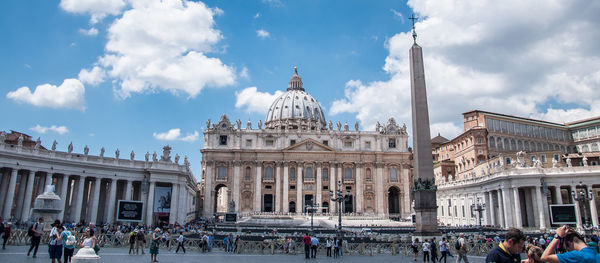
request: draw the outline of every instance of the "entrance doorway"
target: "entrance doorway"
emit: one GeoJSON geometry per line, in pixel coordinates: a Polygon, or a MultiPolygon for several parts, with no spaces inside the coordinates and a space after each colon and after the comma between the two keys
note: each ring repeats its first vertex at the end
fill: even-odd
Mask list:
{"type": "Polygon", "coordinates": [[[307,206],[313,206],[314,204],[313,196],[312,194],[308,194],[304,196],[304,203],[305,205],[303,209],[303,212],[306,213],[308,212],[307,206]]]}
{"type": "Polygon", "coordinates": [[[215,213],[219,214],[228,213],[229,193],[228,187],[222,184],[216,186],[215,190],[214,209],[215,213]]]}
{"type": "Polygon", "coordinates": [[[273,212],[273,195],[271,194],[265,194],[263,197],[263,212],[273,212]]]}
{"type": "Polygon", "coordinates": [[[354,211],[353,207],[354,201],[353,203],[354,197],[352,194],[346,201],[345,199],[344,206],[344,213],[353,213],[354,211]]]}
{"type": "Polygon", "coordinates": [[[290,201],[292,202],[289,202],[289,212],[292,213],[296,213],[296,203],[294,201],[290,201]]]}
{"type": "Polygon", "coordinates": [[[388,210],[389,214],[399,214],[400,212],[400,190],[396,187],[393,186],[389,188],[388,193],[388,210]]]}

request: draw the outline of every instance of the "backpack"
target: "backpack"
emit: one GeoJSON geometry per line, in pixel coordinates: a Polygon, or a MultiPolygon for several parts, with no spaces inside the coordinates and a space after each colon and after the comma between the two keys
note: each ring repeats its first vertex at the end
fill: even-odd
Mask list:
{"type": "Polygon", "coordinates": [[[31,237],[34,235],[34,230],[33,232],[34,226],[37,227],[37,223],[33,224],[35,225],[30,226],[28,230],[27,235],[31,237]]]}
{"type": "Polygon", "coordinates": [[[457,240],[455,244],[455,248],[457,251],[461,249],[461,245],[459,240],[457,240]]]}
{"type": "Polygon", "coordinates": [[[67,240],[65,242],[66,245],[69,246],[73,246],[75,245],[77,241],[75,236],[69,231],[67,236],[67,240]]]}

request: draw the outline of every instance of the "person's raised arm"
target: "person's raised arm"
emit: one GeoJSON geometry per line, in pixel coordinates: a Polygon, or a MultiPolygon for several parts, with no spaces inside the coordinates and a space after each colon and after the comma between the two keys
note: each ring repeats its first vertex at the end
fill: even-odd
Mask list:
{"type": "Polygon", "coordinates": [[[557,237],[554,238],[546,248],[541,257],[540,260],[544,262],[553,263],[559,263],[558,257],[555,253],[555,249],[560,239],[564,238],[566,231],[567,226],[563,226],[557,229],[557,237]]]}

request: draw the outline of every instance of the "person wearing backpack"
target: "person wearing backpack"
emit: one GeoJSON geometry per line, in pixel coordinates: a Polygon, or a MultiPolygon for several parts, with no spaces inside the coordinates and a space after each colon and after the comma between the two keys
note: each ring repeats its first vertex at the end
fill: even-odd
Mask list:
{"type": "Polygon", "coordinates": [[[132,231],[129,234],[129,254],[135,253],[134,252],[134,247],[136,240],[136,232],[132,231]]]}
{"type": "Polygon", "coordinates": [[[36,223],[29,229],[28,234],[31,238],[31,245],[29,250],[27,254],[27,256],[29,256],[33,249],[33,258],[37,258],[37,253],[39,246],[44,227],[44,218],[40,217],[37,223],[36,223]]]}
{"type": "Polygon", "coordinates": [[[457,250],[458,257],[456,261],[456,263],[458,263],[462,260],[461,259],[466,263],[469,263],[467,256],[467,245],[466,241],[464,237],[464,233],[460,233],[459,236],[459,237],[455,245],[456,250],[457,250]]]}
{"type": "Polygon", "coordinates": [[[63,262],[66,263],[70,263],[72,258],[77,241],[75,237],[69,229],[65,226],[64,225],[64,230],[61,234],[63,242],[64,247],[63,256],[63,262]]]}

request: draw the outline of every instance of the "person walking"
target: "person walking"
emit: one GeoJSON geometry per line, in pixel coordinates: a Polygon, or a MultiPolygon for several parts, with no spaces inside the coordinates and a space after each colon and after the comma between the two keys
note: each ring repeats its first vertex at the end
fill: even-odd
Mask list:
{"type": "Polygon", "coordinates": [[[65,226],[64,225],[64,229],[61,235],[63,243],[64,250],[63,251],[63,262],[66,263],[70,263],[74,252],[76,241],[75,237],[69,229],[65,226]]]}
{"type": "MultiPolygon", "coordinates": [[[[7,242],[11,235],[11,231],[12,223],[10,222],[8,222],[5,227],[2,228],[4,229],[0,229],[1,230],[0,233],[1,234],[3,238],[3,242],[2,249],[5,249],[6,247],[7,242]]],[[[0,220],[1,222],[1,218],[0,220]]],[[[3,223],[2,224],[3,226],[3,223]]]]}
{"type": "Polygon", "coordinates": [[[131,231],[128,236],[129,236],[128,241],[129,239],[129,254],[131,254],[135,253],[135,249],[134,249],[136,241],[136,232],[132,231],[131,231]]]}
{"type": "Polygon", "coordinates": [[[464,233],[460,233],[458,238],[457,243],[455,246],[458,256],[456,260],[456,263],[458,263],[462,260],[461,259],[466,263],[469,263],[467,256],[467,245],[466,241],[464,237],[464,233]]]}
{"type": "Polygon", "coordinates": [[[330,237],[327,237],[326,242],[326,249],[327,257],[332,257],[332,247],[333,243],[330,237]]]}
{"type": "Polygon", "coordinates": [[[303,238],[304,249],[305,255],[305,259],[310,259],[310,248],[312,243],[311,238],[307,232],[303,238]]]}
{"type": "Polygon", "coordinates": [[[178,245],[175,253],[179,253],[178,252],[180,248],[182,249],[184,254],[186,253],[184,245],[185,238],[183,234],[183,231],[180,231],[180,234],[178,238],[177,239],[178,245]]]}
{"type": "Polygon", "coordinates": [[[149,253],[151,257],[151,262],[158,262],[157,260],[157,256],[159,252],[159,244],[161,237],[160,232],[160,228],[156,227],[158,228],[155,228],[152,234],[152,239],[149,248],[149,253]]]}
{"type": "Polygon", "coordinates": [[[316,258],[317,250],[319,241],[317,237],[315,236],[314,235],[311,239],[311,256],[314,260],[316,258]]]}
{"type": "Polygon", "coordinates": [[[437,242],[435,237],[433,237],[431,242],[429,243],[431,244],[430,247],[431,261],[434,263],[438,260],[438,255],[437,242]]]}
{"type": "Polygon", "coordinates": [[[416,261],[417,261],[418,251],[418,247],[419,239],[417,238],[415,239],[414,239],[411,245],[412,250],[413,254],[413,260],[416,261]]]}
{"type": "Polygon", "coordinates": [[[137,229],[135,230],[136,236],[136,255],[139,254],[140,247],[142,253],[140,254],[144,255],[144,250],[145,236],[143,232],[137,229]]]}
{"type": "Polygon", "coordinates": [[[428,240],[429,239],[425,239],[423,243],[422,242],[423,259],[424,262],[429,262],[430,260],[429,254],[430,252],[430,245],[431,245],[428,240]]]}
{"type": "Polygon", "coordinates": [[[338,258],[339,256],[339,241],[336,236],[336,238],[334,238],[333,242],[334,254],[334,258],[338,258]]]}
{"type": "Polygon", "coordinates": [[[448,248],[447,246],[446,239],[444,236],[441,241],[440,239],[439,245],[441,254],[441,258],[440,256],[439,261],[441,263],[443,258],[444,262],[445,263],[447,263],[448,248]]]}
{"type": "Polygon", "coordinates": [[[504,263],[521,262],[521,258],[520,254],[522,251],[526,238],[522,231],[516,228],[509,228],[508,232],[505,234],[505,238],[503,242],[499,243],[496,247],[489,252],[486,258],[486,263],[504,263]]]}
{"type": "Polygon", "coordinates": [[[33,249],[33,258],[37,258],[37,253],[39,246],[44,227],[44,219],[40,217],[37,223],[34,224],[31,228],[28,234],[31,234],[31,245],[29,250],[27,254],[27,256],[29,256],[33,249]]]}
{"type": "Polygon", "coordinates": [[[542,254],[541,261],[545,262],[554,263],[586,262],[600,262],[600,256],[595,248],[589,246],[585,243],[585,239],[576,231],[565,226],[562,226],[556,230],[556,234],[554,239],[550,243],[542,254]],[[555,249],[559,242],[567,251],[567,252],[560,254],[555,254],[555,249]]]}

